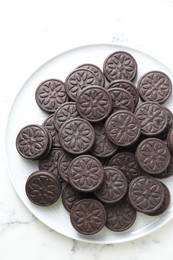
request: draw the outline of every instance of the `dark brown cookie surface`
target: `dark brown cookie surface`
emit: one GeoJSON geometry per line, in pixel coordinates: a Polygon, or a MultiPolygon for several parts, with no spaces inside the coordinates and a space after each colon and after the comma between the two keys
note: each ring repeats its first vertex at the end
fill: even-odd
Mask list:
{"type": "Polygon", "coordinates": [[[168,122],[167,115],[167,114],[164,108],[159,104],[155,102],[147,101],[149,102],[145,102],[138,106],[135,112],[135,114],[139,121],[140,122],[141,130],[142,133],[148,136],[156,136],[163,132],[167,125],[167,120],[168,122]]]}
{"type": "Polygon", "coordinates": [[[104,206],[98,201],[94,199],[83,199],[73,204],[72,208],[70,211],[70,219],[73,226],[79,233],[86,235],[92,235],[97,233],[104,227],[106,220],[106,212],[104,206]]]}
{"type": "Polygon", "coordinates": [[[94,129],[93,128],[91,124],[87,121],[81,118],[75,118],[67,121],[63,124],[59,131],[59,137],[61,145],[62,145],[63,149],[70,153],[75,154],[81,154],[86,152],[91,149],[94,143],[95,137],[94,129]]]}
{"type": "Polygon", "coordinates": [[[79,155],[81,156],[77,156],[75,159],[74,158],[70,164],[68,172],[68,178],[71,185],[76,189],[83,192],[91,192],[97,189],[101,184],[103,180],[104,176],[104,170],[102,165],[99,160],[94,157],[95,156],[85,155],[79,155]]]}
{"type": "Polygon", "coordinates": [[[84,88],[88,86],[89,85],[99,85],[99,81],[96,75],[90,70],[84,69],[85,68],[80,68],[71,72],[67,77],[65,81],[65,85],[66,91],[71,100],[75,101],[79,92],[84,88]]]}
{"type": "Polygon", "coordinates": [[[85,68],[92,71],[96,76],[98,78],[99,84],[100,86],[104,87],[105,83],[105,79],[104,75],[102,71],[98,66],[94,64],[86,63],[87,64],[83,64],[77,67],[80,68],[85,68]]]}
{"type": "Polygon", "coordinates": [[[72,207],[73,203],[80,199],[84,198],[84,195],[80,192],[72,187],[71,185],[67,184],[64,188],[62,192],[62,202],[67,211],[70,211],[72,207]]]}
{"type": "Polygon", "coordinates": [[[137,65],[136,61],[133,56],[129,53],[123,51],[119,51],[111,54],[105,59],[103,66],[103,72],[106,77],[108,81],[111,81],[119,79],[123,79],[130,80],[132,81],[135,77],[137,73],[137,65]]]}
{"type": "Polygon", "coordinates": [[[55,176],[48,172],[42,171],[36,171],[29,176],[26,182],[25,188],[28,198],[34,203],[40,206],[49,206],[53,204],[59,199],[61,192],[62,187],[60,182],[55,176]]]}
{"type": "Polygon", "coordinates": [[[108,166],[112,166],[117,168],[121,170],[126,177],[129,183],[132,179],[133,179],[137,177],[141,174],[141,170],[136,159],[134,154],[130,152],[118,152],[109,160],[108,165],[108,166]]]}
{"type": "Polygon", "coordinates": [[[58,133],[57,129],[55,128],[54,121],[54,114],[50,115],[48,118],[47,117],[43,123],[43,125],[47,130],[50,134],[52,138],[52,147],[59,148],[60,148],[61,145],[60,145],[58,133]]]}
{"type": "Polygon", "coordinates": [[[120,232],[128,229],[133,225],[136,219],[136,211],[130,204],[126,199],[123,199],[118,202],[113,204],[107,204],[105,205],[105,209],[107,214],[106,227],[111,230],[116,232],[120,232]]]}
{"type": "Polygon", "coordinates": [[[168,133],[167,138],[167,144],[172,154],[173,152],[173,128],[172,126],[168,133]]]}
{"type": "Polygon", "coordinates": [[[130,202],[135,209],[141,212],[146,213],[150,213],[154,212],[158,209],[159,209],[162,204],[164,200],[164,189],[161,183],[156,179],[151,177],[145,176],[141,176],[132,180],[130,184],[129,183],[128,197],[130,202]]]}
{"type": "Polygon", "coordinates": [[[60,148],[53,148],[48,154],[45,158],[39,160],[38,166],[40,171],[45,171],[49,172],[53,174],[59,179],[62,181],[60,174],[59,176],[58,165],[59,161],[61,157],[64,153],[64,151],[60,148]]]}
{"type": "Polygon", "coordinates": [[[81,117],[91,122],[97,122],[102,120],[106,118],[110,113],[112,109],[112,99],[110,95],[106,89],[102,87],[94,85],[92,86],[87,87],[81,91],[77,98],[76,103],[77,110],[81,117]]]}
{"type": "Polygon", "coordinates": [[[63,155],[59,158],[57,168],[58,166],[58,171],[61,177],[65,182],[69,183],[68,175],[69,167],[71,162],[74,158],[73,156],[68,153],[64,152],[64,154],[61,154],[63,155]]]}
{"type": "Polygon", "coordinates": [[[113,104],[113,112],[116,112],[118,110],[127,110],[133,112],[135,107],[134,101],[130,93],[124,89],[122,88],[109,88],[108,91],[111,96],[113,104]]]}
{"type": "Polygon", "coordinates": [[[136,87],[131,81],[127,80],[122,80],[123,79],[119,80],[115,80],[110,82],[106,87],[108,89],[116,88],[120,88],[125,90],[129,92],[133,99],[135,107],[137,106],[139,99],[139,93],[136,87]]]}
{"type": "Polygon", "coordinates": [[[142,76],[137,85],[141,99],[145,101],[155,101],[161,104],[162,104],[168,99],[172,92],[172,84],[170,78],[164,73],[160,71],[151,71],[142,76]]]}
{"type": "Polygon", "coordinates": [[[98,189],[94,191],[95,196],[101,201],[107,203],[113,203],[117,202],[122,199],[125,195],[126,194],[128,185],[127,184],[127,180],[123,173],[118,169],[114,168],[116,167],[105,166],[104,169],[104,178],[103,182],[98,189]]]}
{"type": "Polygon", "coordinates": [[[68,96],[65,90],[65,87],[63,82],[57,79],[50,79],[41,83],[37,88],[35,94],[35,98],[37,103],[40,108],[47,112],[53,113],[54,112],[55,112],[58,107],[63,103],[68,101],[68,96]]]}
{"type": "Polygon", "coordinates": [[[106,121],[105,126],[106,132],[110,140],[115,144],[119,146],[127,146],[133,144],[139,137],[141,132],[140,125],[140,124],[137,118],[134,114],[129,111],[121,110],[117,111],[110,115],[106,121]]]}
{"type": "Polygon", "coordinates": [[[96,156],[100,158],[106,158],[112,155],[117,151],[118,147],[110,141],[107,135],[105,130],[104,123],[97,123],[93,125],[93,126],[95,133],[95,141],[93,146],[90,151],[92,155],[96,156]]]}
{"type": "Polygon", "coordinates": [[[68,120],[74,118],[79,117],[79,115],[77,111],[75,102],[67,102],[63,104],[55,111],[54,116],[54,124],[57,130],[59,130],[59,129],[62,125],[64,123],[68,120]]]}
{"type": "Polygon", "coordinates": [[[169,150],[167,146],[164,142],[157,138],[148,138],[144,140],[138,145],[136,152],[136,157],[138,162],[140,166],[145,172],[157,175],[158,174],[163,172],[168,166],[170,162],[170,154],[169,150]]]}
{"type": "Polygon", "coordinates": [[[31,159],[34,160],[38,159],[42,157],[47,153],[49,148],[50,148],[50,139],[48,133],[45,128],[39,125],[31,124],[33,125],[28,125],[22,128],[19,132],[16,139],[16,147],[20,155],[27,159],[31,159]]]}

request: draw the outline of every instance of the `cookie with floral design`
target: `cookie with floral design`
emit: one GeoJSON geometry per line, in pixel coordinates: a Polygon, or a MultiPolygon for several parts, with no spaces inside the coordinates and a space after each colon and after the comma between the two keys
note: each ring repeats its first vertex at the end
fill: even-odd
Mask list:
{"type": "Polygon", "coordinates": [[[62,188],[61,183],[54,175],[46,171],[36,171],[29,176],[26,182],[25,187],[26,194],[31,201],[35,204],[39,205],[40,206],[49,206],[55,203],[59,198],[60,197],[62,188]]]}
{"type": "Polygon", "coordinates": [[[110,54],[105,60],[103,66],[103,72],[105,76],[109,82],[115,80],[122,79],[129,80],[133,81],[136,76],[137,72],[137,63],[135,59],[130,53],[122,51],[118,51],[110,54]]]}
{"type": "Polygon", "coordinates": [[[55,112],[58,107],[63,103],[68,101],[68,99],[69,99],[65,89],[64,83],[60,80],[56,79],[49,79],[40,83],[35,92],[35,99],[39,107],[43,110],[51,113],[55,112]]]}
{"type": "Polygon", "coordinates": [[[92,235],[97,233],[105,226],[106,220],[106,212],[104,207],[102,203],[95,199],[82,199],[74,203],[70,211],[70,219],[73,226],[79,233],[86,235],[92,235]]]}
{"type": "Polygon", "coordinates": [[[170,96],[172,92],[172,83],[168,75],[161,71],[150,71],[143,75],[138,82],[137,86],[141,99],[145,101],[153,101],[157,102],[161,104],[165,103],[170,96]]]}
{"type": "Polygon", "coordinates": [[[83,192],[91,192],[95,190],[102,184],[104,177],[104,171],[103,167],[101,163],[96,157],[90,155],[84,154],[86,155],[81,155],[74,158],[70,164],[68,171],[68,178],[71,185],[76,189],[83,192]]]}

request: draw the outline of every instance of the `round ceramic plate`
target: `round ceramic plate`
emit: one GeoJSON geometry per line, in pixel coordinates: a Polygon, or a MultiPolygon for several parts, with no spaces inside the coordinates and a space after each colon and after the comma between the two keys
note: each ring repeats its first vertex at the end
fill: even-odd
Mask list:
{"type": "MultiPolygon", "coordinates": [[[[77,233],[70,223],[69,213],[62,207],[61,199],[52,206],[46,207],[42,207],[35,205],[28,200],[25,193],[25,183],[28,176],[34,171],[38,169],[37,162],[32,162],[23,158],[17,153],[15,145],[16,137],[20,129],[24,126],[32,123],[41,124],[48,115],[42,111],[37,105],[35,101],[35,91],[40,82],[50,78],[57,78],[64,81],[69,72],[78,66],[84,63],[94,63],[102,69],[103,63],[105,59],[110,53],[121,50],[126,51],[132,54],[136,60],[138,65],[138,73],[136,81],[145,73],[151,70],[160,70],[164,72],[173,80],[173,73],[160,62],[148,55],[137,50],[122,46],[111,44],[102,44],[98,45],[85,46],[70,50],[61,54],[50,60],[43,65],[35,72],[30,77],[23,86],[17,95],[12,106],[8,119],[6,131],[6,156],[8,171],[14,187],[18,195],[25,205],[39,220],[52,229],[64,235],[77,240],[103,244],[118,243],[133,240],[148,234],[162,226],[173,217],[173,199],[168,210],[160,216],[156,217],[151,217],[140,213],[139,212],[135,223],[129,230],[122,232],[111,232],[106,227],[100,232],[94,235],[86,236],[77,233]]],[[[173,195],[173,177],[170,177],[162,181],[167,184],[167,185],[173,195]]],[[[165,105],[171,110],[173,111],[173,97],[171,96],[165,105]]]]}

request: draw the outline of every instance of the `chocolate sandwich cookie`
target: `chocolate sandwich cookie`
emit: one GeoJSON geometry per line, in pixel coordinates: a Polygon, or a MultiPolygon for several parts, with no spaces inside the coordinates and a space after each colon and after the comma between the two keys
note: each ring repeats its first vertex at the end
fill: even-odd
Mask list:
{"type": "Polygon", "coordinates": [[[163,186],[157,179],[151,177],[145,176],[141,176],[132,180],[129,185],[128,196],[129,201],[131,204],[136,210],[147,214],[155,212],[156,210],[160,208],[164,200],[165,194],[163,186]]]}
{"type": "Polygon", "coordinates": [[[157,178],[162,179],[167,178],[173,175],[173,155],[171,152],[170,157],[171,155],[170,160],[170,162],[167,168],[162,173],[158,174],[157,173],[157,178]]]}
{"type": "Polygon", "coordinates": [[[45,119],[45,120],[42,125],[45,127],[50,134],[52,139],[52,147],[55,148],[60,148],[61,146],[59,140],[58,132],[56,128],[55,129],[54,120],[54,114],[51,115],[45,119]]]}
{"type": "Polygon", "coordinates": [[[54,124],[58,132],[59,130],[63,123],[64,123],[68,120],[70,119],[79,117],[79,115],[77,111],[75,102],[67,102],[63,104],[55,111],[54,116],[54,124]]]}
{"type": "Polygon", "coordinates": [[[170,203],[171,197],[170,192],[167,186],[163,183],[161,183],[164,189],[164,195],[165,193],[164,199],[162,204],[157,210],[152,213],[148,213],[148,215],[152,216],[156,216],[160,215],[165,212],[168,208],[170,203]]]}
{"type": "Polygon", "coordinates": [[[137,177],[141,174],[141,169],[139,166],[134,154],[130,152],[117,152],[108,162],[108,166],[116,167],[116,168],[121,170],[122,172],[126,177],[128,182],[129,182],[133,179],[137,177]]]}
{"type": "Polygon", "coordinates": [[[78,95],[82,89],[90,85],[99,85],[99,81],[96,75],[90,70],[82,68],[80,68],[73,71],[66,77],[65,84],[65,88],[67,93],[71,100],[75,101],[78,95]]]}
{"type": "Polygon", "coordinates": [[[118,150],[118,146],[117,146],[110,141],[107,135],[105,129],[103,121],[102,123],[99,123],[93,124],[93,126],[95,133],[95,140],[94,144],[89,152],[93,155],[99,158],[106,158],[112,155],[118,150]]]}
{"type": "Polygon", "coordinates": [[[71,185],[76,189],[83,192],[91,192],[95,190],[100,186],[103,181],[104,175],[104,170],[102,165],[98,159],[93,156],[89,155],[80,155],[73,159],[71,163],[70,164],[68,172],[68,178],[71,185]]]}
{"type": "Polygon", "coordinates": [[[117,202],[123,198],[126,194],[128,186],[127,180],[123,173],[118,169],[114,167],[106,166],[104,168],[104,179],[102,183],[99,188],[94,191],[94,195],[101,201],[105,203],[113,203],[117,202]]]}
{"type": "Polygon", "coordinates": [[[136,107],[139,101],[139,95],[138,91],[136,87],[131,81],[127,80],[119,79],[121,80],[115,80],[110,82],[106,87],[108,89],[118,88],[123,89],[129,92],[129,93],[133,99],[134,103],[135,108],[136,107]]]}
{"type": "Polygon", "coordinates": [[[37,88],[35,94],[35,98],[38,105],[44,111],[52,113],[55,112],[58,107],[63,103],[68,101],[68,96],[65,90],[65,88],[64,84],[61,80],[55,79],[48,79],[40,84],[37,88]]]}
{"type": "Polygon", "coordinates": [[[166,110],[159,104],[155,102],[149,101],[141,104],[136,108],[135,113],[135,114],[138,119],[140,123],[141,129],[141,133],[142,133],[148,136],[157,136],[163,132],[167,126],[167,124],[168,120],[166,110]]]}
{"type": "Polygon", "coordinates": [[[150,173],[156,176],[164,171],[168,166],[170,162],[170,153],[168,148],[166,144],[161,140],[157,138],[148,138],[144,140],[138,145],[136,152],[136,157],[139,164],[142,169],[146,172],[150,174],[150,173]]]}
{"type": "Polygon", "coordinates": [[[136,219],[137,213],[136,215],[136,211],[127,200],[125,198],[114,204],[107,204],[105,205],[105,209],[107,214],[107,218],[105,226],[109,229],[115,232],[119,232],[124,231],[130,228],[134,223],[136,219]]]}
{"type": "Polygon", "coordinates": [[[100,86],[104,87],[105,83],[105,79],[104,75],[102,71],[98,66],[94,64],[86,63],[87,64],[83,64],[77,67],[80,68],[85,68],[92,71],[96,76],[98,78],[99,84],[100,86]]]}
{"type": "Polygon", "coordinates": [[[118,146],[127,146],[131,145],[136,142],[140,135],[141,131],[140,124],[137,118],[132,112],[123,110],[120,110],[110,115],[106,121],[105,126],[106,133],[108,136],[111,142],[112,142],[118,146]]]}
{"type": "Polygon", "coordinates": [[[129,92],[122,88],[109,88],[108,91],[111,96],[113,104],[113,112],[116,112],[118,110],[127,110],[133,112],[135,108],[134,100],[129,92]]]}
{"type": "Polygon", "coordinates": [[[57,166],[59,174],[64,181],[68,183],[69,183],[68,175],[69,167],[71,162],[74,158],[75,157],[70,154],[65,152],[64,152],[60,158],[59,158],[57,166]]]}
{"type": "Polygon", "coordinates": [[[137,85],[137,86],[141,99],[145,101],[155,101],[161,104],[162,104],[168,99],[172,92],[172,84],[170,78],[164,72],[158,71],[150,71],[141,77],[137,85]]]}
{"type": "Polygon", "coordinates": [[[90,150],[94,143],[95,139],[95,134],[94,130],[92,126],[89,122],[84,119],[80,118],[75,118],[67,121],[62,125],[59,131],[59,137],[62,148],[66,151],[72,154],[81,154],[86,152],[90,150]]]}
{"type": "Polygon", "coordinates": [[[60,181],[52,174],[48,172],[44,171],[36,171],[29,176],[26,182],[25,189],[27,195],[30,200],[35,204],[36,204],[40,206],[49,206],[53,204],[59,199],[61,192],[62,187],[60,181]]]}
{"type": "Polygon", "coordinates": [[[112,100],[111,96],[108,91],[104,88],[100,87],[102,86],[93,85],[85,88],[80,92],[76,100],[76,104],[77,110],[81,117],[91,122],[97,122],[102,120],[106,118],[110,113],[112,109],[112,100]]]}
{"type": "Polygon", "coordinates": [[[129,80],[133,81],[137,73],[137,63],[134,57],[129,53],[122,51],[116,51],[118,52],[111,53],[105,60],[103,66],[103,72],[108,81],[114,81],[112,80],[122,79],[129,80]]]}
{"type": "Polygon", "coordinates": [[[48,154],[45,158],[39,160],[38,166],[40,171],[45,171],[49,172],[53,174],[61,181],[62,181],[62,179],[59,173],[58,169],[58,165],[60,158],[64,155],[64,151],[60,148],[52,148],[48,154]]]}
{"type": "Polygon", "coordinates": [[[41,158],[46,155],[51,147],[51,143],[52,141],[49,134],[46,129],[42,126],[40,125],[32,124],[24,127],[20,130],[17,136],[16,141],[16,148],[20,155],[27,159],[36,160],[41,158]]]}
{"type": "Polygon", "coordinates": [[[167,116],[167,125],[166,127],[158,137],[163,140],[166,140],[167,138],[168,133],[169,131],[173,126],[173,114],[171,110],[166,107],[163,108],[165,109],[167,116]]]}
{"type": "Polygon", "coordinates": [[[106,212],[104,207],[100,201],[93,199],[83,199],[74,203],[70,211],[70,219],[73,226],[79,233],[86,235],[92,235],[97,233],[105,226],[106,220],[106,212]]]}

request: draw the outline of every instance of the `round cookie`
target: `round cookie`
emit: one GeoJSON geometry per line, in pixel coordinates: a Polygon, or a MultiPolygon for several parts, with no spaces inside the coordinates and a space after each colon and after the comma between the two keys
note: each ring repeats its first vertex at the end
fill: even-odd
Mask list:
{"type": "Polygon", "coordinates": [[[62,148],[66,151],[72,154],[76,154],[76,155],[84,153],[90,150],[94,143],[95,139],[95,134],[94,130],[92,126],[89,122],[84,119],[80,118],[75,118],[67,121],[62,125],[59,131],[59,137],[62,148]]]}
{"type": "Polygon", "coordinates": [[[114,204],[107,204],[105,205],[105,209],[107,214],[107,218],[105,226],[112,231],[117,232],[125,231],[126,230],[130,228],[134,223],[136,219],[137,213],[136,215],[136,211],[127,200],[125,198],[114,204]]]}
{"type": "Polygon", "coordinates": [[[32,124],[24,127],[20,130],[16,138],[16,146],[17,150],[21,156],[27,159],[36,160],[41,158],[48,153],[48,152],[51,147],[52,141],[47,131],[43,126],[34,124],[32,124]]]}
{"type": "Polygon", "coordinates": [[[65,90],[65,87],[63,82],[57,79],[49,79],[47,80],[42,82],[37,88],[35,94],[35,98],[38,105],[44,111],[52,113],[55,112],[58,107],[63,103],[68,101],[68,96],[65,90]]]}
{"type": "Polygon", "coordinates": [[[54,121],[55,128],[56,128],[58,132],[59,130],[63,123],[64,123],[68,120],[70,119],[79,117],[79,115],[77,111],[75,102],[67,102],[63,104],[55,111],[53,119],[54,121]]]}
{"type": "Polygon", "coordinates": [[[80,92],[76,100],[76,104],[77,110],[81,117],[91,122],[97,122],[102,120],[106,118],[110,113],[112,109],[112,100],[111,96],[108,91],[104,88],[99,86],[94,85],[85,88],[80,92]]]}
{"type": "Polygon", "coordinates": [[[111,96],[113,104],[113,112],[116,112],[118,110],[127,110],[133,112],[135,108],[134,100],[129,92],[122,88],[109,88],[108,91],[111,96]]]}
{"type": "Polygon", "coordinates": [[[99,81],[96,75],[90,70],[82,68],[80,68],[73,71],[66,77],[65,84],[65,88],[67,93],[71,100],[75,101],[77,97],[81,90],[89,85],[99,85],[99,81]]]}
{"type": "Polygon", "coordinates": [[[136,142],[139,137],[141,132],[140,125],[140,124],[137,118],[132,112],[123,110],[119,110],[110,115],[106,121],[105,126],[106,132],[108,136],[111,141],[112,142],[118,146],[126,146],[131,145],[135,142],[136,142]]]}
{"type": "Polygon", "coordinates": [[[29,199],[30,200],[35,204],[39,205],[40,206],[49,206],[53,204],[59,199],[61,192],[62,187],[60,181],[52,174],[48,172],[44,171],[36,171],[29,176],[26,182],[25,189],[27,195],[29,199]]]}
{"type": "Polygon", "coordinates": [[[115,80],[110,82],[106,87],[108,89],[116,88],[120,88],[125,90],[129,92],[129,93],[132,97],[134,102],[135,107],[137,106],[139,99],[139,93],[136,87],[131,81],[127,80],[119,79],[121,80],[115,80]]]}
{"type": "Polygon", "coordinates": [[[141,176],[132,180],[129,185],[128,196],[128,198],[131,204],[136,210],[147,214],[155,212],[156,210],[160,208],[164,200],[165,193],[162,184],[156,179],[152,177],[145,176],[141,176]]]}
{"type": "Polygon", "coordinates": [[[86,235],[92,235],[97,233],[105,226],[106,220],[106,212],[104,207],[100,201],[93,199],[83,199],[74,203],[70,211],[70,219],[73,226],[79,233],[86,235]]]}
{"type": "Polygon", "coordinates": [[[170,79],[164,72],[158,71],[150,71],[142,76],[139,81],[137,85],[137,86],[141,99],[145,101],[155,101],[158,103],[162,104],[168,99],[172,92],[172,84],[170,79]]]}
{"type": "Polygon", "coordinates": [[[128,186],[126,177],[124,175],[120,170],[114,167],[106,166],[104,168],[104,179],[102,183],[99,188],[94,191],[94,195],[101,201],[105,203],[115,203],[122,199],[126,194],[128,186]]]}
{"type": "Polygon", "coordinates": [[[110,54],[105,60],[103,66],[103,72],[105,76],[109,82],[115,80],[122,79],[129,80],[133,81],[137,73],[137,63],[133,56],[129,53],[122,51],[118,51],[110,54]]]}
{"type": "Polygon", "coordinates": [[[170,153],[168,148],[166,144],[161,140],[157,138],[148,138],[144,140],[138,145],[136,152],[136,157],[138,162],[140,166],[144,171],[145,172],[153,174],[157,177],[157,174],[159,174],[163,172],[168,166],[170,162],[170,153]]]}
{"type": "Polygon", "coordinates": [[[156,136],[162,133],[165,129],[167,125],[167,121],[168,122],[166,110],[159,104],[155,102],[149,101],[148,102],[144,102],[136,108],[135,113],[135,114],[138,119],[140,123],[141,129],[141,133],[146,135],[149,136],[156,136]]]}
{"type": "Polygon", "coordinates": [[[86,63],[87,64],[83,64],[77,67],[80,68],[85,68],[92,71],[96,76],[99,82],[99,85],[103,87],[104,87],[105,83],[105,79],[104,75],[102,71],[98,66],[94,64],[86,63]]]}
{"type": "Polygon", "coordinates": [[[65,152],[63,153],[65,154],[61,154],[63,155],[59,158],[57,166],[59,174],[64,181],[68,183],[69,183],[68,175],[69,167],[71,162],[74,158],[75,157],[70,154],[65,152]]]}
{"type": "Polygon", "coordinates": [[[71,163],[70,164],[68,171],[68,178],[71,185],[76,189],[82,192],[91,192],[95,190],[100,186],[103,181],[104,175],[104,170],[102,165],[98,159],[93,156],[89,155],[80,155],[73,159],[71,163]]]}
{"type": "Polygon", "coordinates": [[[129,182],[133,179],[137,177],[141,174],[141,169],[139,166],[134,154],[130,152],[117,152],[108,162],[108,166],[115,167],[120,170],[122,171],[122,172],[126,177],[128,182],[129,182]]]}

